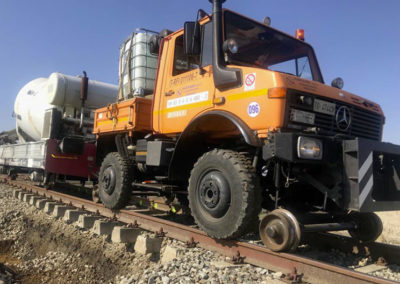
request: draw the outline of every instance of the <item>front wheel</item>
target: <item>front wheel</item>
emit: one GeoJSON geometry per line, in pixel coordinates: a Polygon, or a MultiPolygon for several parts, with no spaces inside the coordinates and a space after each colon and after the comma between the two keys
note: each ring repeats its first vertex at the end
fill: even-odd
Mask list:
{"type": "Polygon", "coordinates": [[[229,150],[216,149],[206,153],[196,162],[190,176],[189,181],[188,196],[191,213],[199,227],[209,235],[215,238],[219,239],[238,238],[251,230],[255,222],[258,222],[258,217],[261,207],[261,192],[258,179],[255,170],[252,166],[251,161],[245,156],[237,152],[229,150]]]}
{"type": "Polygon", "coordinates": [[[116,152],[112,152],[107,155],[104,159],[101,166],[99,175],[98,194],[103,204],[108,208],[115,210],[123,208],[129,201],[130,196],[131,192],[131,180],[132,178],[129,174],[129,165],[127,161],[123,158],[116,152]]]}

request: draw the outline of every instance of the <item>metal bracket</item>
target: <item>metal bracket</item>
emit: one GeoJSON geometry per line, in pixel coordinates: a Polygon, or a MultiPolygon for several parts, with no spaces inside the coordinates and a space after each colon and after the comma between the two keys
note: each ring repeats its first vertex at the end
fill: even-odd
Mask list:
{"type": "Polygon", "coordinates": [[[186,241],[186,242],[185,244],[187,248],[194,248],[196,247],[198,242],[195,242],[193,237],[191,237],[190,241],[186,241]]]}
{"type": "Polygon", "coordinates": [[[386,259],[383,257],[381,256],[377,259],[376,264],[382,266],[386,266],[388,263],[386,259]]]}
{"type": "Polygon", "coordinates": [[[302,283],[302,281],[303,273],[299,274],[298,275],[296,267],[293,267],[292,271],[288,274],[285,275],[284,280],[286,280],[290,282],[291,283],[302,283]]]}
{"type": "Polygon", "coordinates": [[[236,256],[235,254],[232,258],[232,263],[235,264],[243,264],[244,262],[245,257],[240,255],[240,253],[241,252],[237,251],[236,256]]]}
{"type": "Polygon", "coordinates": [[[140,224],[137,223],[137,220],[134,220],[134,222],[129,224],[128,227],[131,228],[139,228],[140,224]]]}
{"type": "Polygon", "coordinates": [[[165,231],[164,233],[162,226],[160,229],[160,230],[155,232],[155,236],[159,238],[165,237],[166,235],[165,231]]]}

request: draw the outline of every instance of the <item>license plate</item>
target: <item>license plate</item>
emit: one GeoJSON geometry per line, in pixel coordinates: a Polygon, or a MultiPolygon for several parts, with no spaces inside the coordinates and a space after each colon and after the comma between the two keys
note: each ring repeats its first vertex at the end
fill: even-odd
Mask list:
{"type": "Polygon", "coordinates": [[[290,120],[292,121],[304,123],[313,125],[315,121],[315,114],[313,113],[308,112],[295,109],[292,109],[290,115],[290,120]]]}
{"type": "Polygon", "coordinates": [[[336,104],[321,100],[317,99],[314,99],[314,105],[313,107],[314,111],[330,115],[334,115],[335,113],[336,108],[336,104]]]}

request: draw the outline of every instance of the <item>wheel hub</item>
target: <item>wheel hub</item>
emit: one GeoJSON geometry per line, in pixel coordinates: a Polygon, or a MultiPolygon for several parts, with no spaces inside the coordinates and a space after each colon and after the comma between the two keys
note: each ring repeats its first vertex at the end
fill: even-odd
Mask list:
{"type": "Polygon", "coordinates": [[[271,226],[270,226],[266,228],[266,232],[269,237],[272,238],[276,238],[277,234],[277,231],[275,227],[271,226]]]}
{"type": "Polygon", "coordinates": [[[115,173],[112,167],[109,167],[104,170],[102,180],[104,190],[107,194],[111,195],[113,192],[114,191],[116,182],[115,173]]]}
{"type": "Polygon", "coordinates": [[[230,204],[230,188],[228,182],[221,172],[217,171],[211,171],[204,176],[200,181],[198,189],[198,195],[200,203],[203,209],[210,214],[213,218],[218,218],[224,215],[228,211],[230,204]]]}
{"type": "Polygon", "coordinates": [[[217,184],[212,180],[208,180],[201,185],[201,191],[200,195],[205,206],[209,208],[215,208],[219,202],[220,190],[217,184]]]}

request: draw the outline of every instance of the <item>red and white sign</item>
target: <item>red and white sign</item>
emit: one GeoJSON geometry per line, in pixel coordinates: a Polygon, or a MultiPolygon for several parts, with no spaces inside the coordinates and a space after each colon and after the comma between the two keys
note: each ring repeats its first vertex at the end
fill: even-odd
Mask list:
{"type": "Polygon", "coordinates": [[[244,82],[244,90],[246,91],[255,89],[256,79],[256,73],[249,73],[251,74],[246,74],[244,82]]]}

